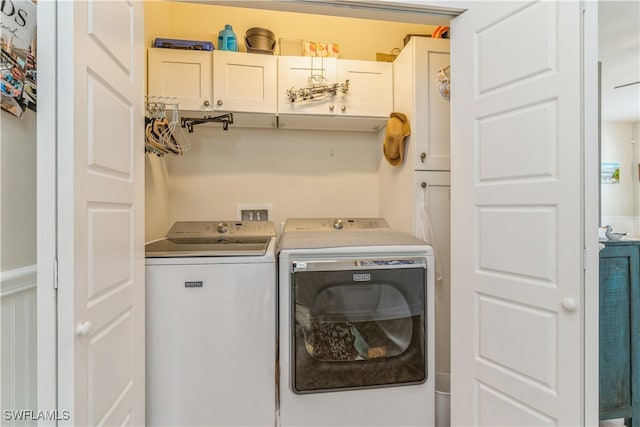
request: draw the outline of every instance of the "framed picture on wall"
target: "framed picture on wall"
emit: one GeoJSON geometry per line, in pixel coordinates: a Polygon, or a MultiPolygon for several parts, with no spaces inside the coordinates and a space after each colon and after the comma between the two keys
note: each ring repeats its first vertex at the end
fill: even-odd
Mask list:
{"type": "Polygon", "coordinates": [[[35,1],[27,0],[1,0],[0,5],[1,30],[0,35],[0,105],[1,109],[21,118],[27,108],[36,111],[37,89],[36,36],[37,6],[35,1]]]}
{"type": "Polygon", "coordinates": [[[619,184],[620,178],[620,164],[611,162],[602,162],[601,165],[601,184],[619,184]]]}

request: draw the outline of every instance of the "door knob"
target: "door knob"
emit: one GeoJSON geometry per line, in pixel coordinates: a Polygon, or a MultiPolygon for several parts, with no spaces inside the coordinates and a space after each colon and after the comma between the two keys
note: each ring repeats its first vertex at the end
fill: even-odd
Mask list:
{"type": "Polygon", "coordinates": [[[422,162],[423,164],[427,156],[426,153],[422,152],[420,156],[420,158],[422,162]]]}
{"type": "Polygon", "coordinates": [[[210,104],[211,103],[207,100],[205,100],[203,104],[204,104],[205,107],[208,107],[210,104]]]}
{"type": "Polygon", "coordinates": [[[85,322],[77,326],[76,332],[76,336],[77,335],[81,337],[85,337],[88,336],[92,328],[92,323],[89,321],[85,321],[85,322]]]}
{"type": "Polygon", "coordinates": [[[223,105],[223,101],[222,100],[218,100],[217,103],[218,107],[219,106],[223,105]]]}
{"type": "Polygon", "coordinates": [[[564,309],[569,312],[574,312],[577,308],[577,304],[575,300],[573,298],[565,297],[566,298],[562,298],[561,303],[564,309]]]}

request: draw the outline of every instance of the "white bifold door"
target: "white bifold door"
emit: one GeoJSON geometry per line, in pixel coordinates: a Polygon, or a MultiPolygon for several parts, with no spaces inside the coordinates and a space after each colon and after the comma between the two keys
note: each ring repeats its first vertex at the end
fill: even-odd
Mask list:
{"type": "Polygon", "coordinates": [[[58,176],[57,211],[59,283],[58,296],[58,408],[69,413],[60,423],[66,425],[144,425],[144,356],[144,152],[144,83],[143,2],[115,0],[111,1],[57,1],[57,112],[58,176]]]}
{"type": "Polygon", "coordinates": [[[452,189],[452,401],[451,416],[453,426],[575,426],[583,424],[583,299],[584,198],[581,85],[581,2],[541,1],[537,2],[479,2],[452,21],[451,69],[452,189]]]}

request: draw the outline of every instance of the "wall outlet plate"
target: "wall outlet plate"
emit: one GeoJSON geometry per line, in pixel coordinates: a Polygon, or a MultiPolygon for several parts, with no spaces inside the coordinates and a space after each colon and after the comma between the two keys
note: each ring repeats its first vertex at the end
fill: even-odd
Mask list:
{"type": "Polygon", "coordinates": [[[272,206],[270,203],[262,203],[258,204],[236,204],[236,216],[238,220],[245,221],[268,221],[272,218],[271,214],[272,206]]]}

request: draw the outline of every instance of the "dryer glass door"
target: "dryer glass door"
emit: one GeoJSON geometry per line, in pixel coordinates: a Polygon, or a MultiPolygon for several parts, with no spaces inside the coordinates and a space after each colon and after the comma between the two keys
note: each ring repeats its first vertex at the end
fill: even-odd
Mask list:
{"type": "Polygon", "coordinates": [[[292,271],[292,329],[292,389],[297,393],[302,393],[423,383],[426,379],[426,266],[424,258],[407,259],[343,260],[337,261],[295,262],[292,271]]]}

